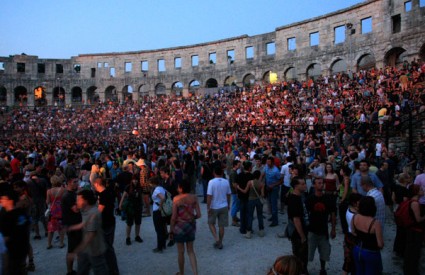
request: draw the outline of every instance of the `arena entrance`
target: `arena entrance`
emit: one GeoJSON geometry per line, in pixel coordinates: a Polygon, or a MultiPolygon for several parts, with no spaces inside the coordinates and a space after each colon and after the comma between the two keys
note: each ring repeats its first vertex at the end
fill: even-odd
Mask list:
{"type": "Polygon", "coordinates": [[[19,104],[21,106],[26,106],[27,104],[28,99],[27,90],[26,88],[22,86],[19,86],[14,89],[14,100],[15,104],[19,104]]]}
{"type": "Polygon", "coordinates": [[[404,54],[402,54],[406,52],[406,50],[400,47],[395,47],[397,48],[393,48],[386,53],[384,58],[385,62],[385,65],[388,66],[394,67],[403,63],[403,60],[404,54]]]}
{"type": "Polygon", "coordinates": [[[47,104],[46,91],[45,87],[41,86],[39,86],[34,89],[34,103],[36,107],[40,107],[48,105],[47,104]]]}

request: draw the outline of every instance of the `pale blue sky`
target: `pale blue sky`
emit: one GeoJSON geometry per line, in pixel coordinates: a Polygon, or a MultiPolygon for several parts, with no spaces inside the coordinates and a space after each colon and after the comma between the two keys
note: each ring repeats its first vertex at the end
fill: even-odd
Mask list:
{"type": "Polygon", "coordinates": [[[102,53],[147,50],[189,45],[223,39],[246,34],[250,36],[274,31],[278,27],[325,14],[357,4],[366,0],[214,0],[66,0],[0,0],[0,57],[23,53],[30,55],[37,55],[41,58],[66,58],[87,53],[102,53]]]}

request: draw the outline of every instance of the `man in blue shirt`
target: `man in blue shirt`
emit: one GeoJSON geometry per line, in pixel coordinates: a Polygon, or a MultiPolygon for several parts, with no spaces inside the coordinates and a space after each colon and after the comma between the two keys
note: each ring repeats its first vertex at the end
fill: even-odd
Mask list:
{"type": "Polygon", "coordinates": [[[376,187],[379,191],[383,192],[383,185],[379,178],[374,173],[370,173],[369,170],[369,162],[366,160],[362,160],[361,159],[359,168],[360,172],[357,172],[352,175],[351,182],[350,187],[351,185],[352,190],[354,193],[358,193],[364,196],[366,196],[367,192],[362,188],[361,184],[361,180],[362,176],[369,176],[372,182],[374,187],[376,187]]]}
{"type": "Polygon", "coordinates": [[[278,207],[279,187],[282,183],[281,175],[279,170],[274,164],[274,157],[268,157],[266,165],[263,176],[265,179],[266,189],[268,194],[268,198],[271,208],[272,217],[268,220],[271,221],[270,227],[274,227],[278,225],[278,207]]]}

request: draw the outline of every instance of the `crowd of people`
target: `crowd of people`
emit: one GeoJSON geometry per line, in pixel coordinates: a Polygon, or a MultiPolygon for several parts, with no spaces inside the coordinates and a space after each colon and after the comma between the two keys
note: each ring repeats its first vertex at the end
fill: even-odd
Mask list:
{"type": "Polygon", "coordinates": [[[267,230],[264,217],[269,214],[270,228],[279,225],[279,213],[288,213],[288,227],[277,237],[288,237],[291,241],[294,256],[278,259],[269,274],[288,274],[275,269],[296,270],[308,275],[307,263],[314,260],[315,249],[319,250],[321,274],[325,274],[330,252],[329,238],[335,238],[338,215],[344,236],[344,272],[354,274],[378,274],[383,271],[380,250],[384,246],[383,233],[388,214],[405,200],[412,200],[411,209],[417,223],[411,228],[397,228],[393,251],[405,259],[404,274],[419,274],[419,262],[424,234],[423,190],[414,186],[425,186],[425,142],[419,143],[417,152],[411,155],[388,148],[381,138],[384,126],[399,127],[404,114],[424,112],[425,106],[424,87],[425,65],[414,60],[399,66],[337,74],[312,80],[259,84],[232,92],[218,91],[215,95],[184,98],[174,96],[146,97],[141,102],[101,103],[82,109],[52,108],[20,108],[2,114],[0,128],[4,134],[0,139],[0,189],[1,193],[0,240],[4,239],[7,250],[3,267],[6,274],[23,274],[36,268],[30,242],[41,239],[40,222],[47,237],[47,249],[51,249],[55,231],[59,237],[59,247],[64,247],[65,232],[67,236],[67,274],[74,274],[74,259],[78,260],[78,274],[87,274],[91,268],[95,274],[119,274],[119,267],[114,250],[115,216],[119,216],[127,223],[125,245],[132,245],[131,231],[134,224],[134,241],[141,242],[140,229],[143,216],[152,216],[158,243],[153,253],[162,253],[165,247],[177,244],[179,273],[184,275],[184,253],[186,248],[193,273],[199,274],[194,247],[196,220],[202,216],[195,189],[201,188],[207,208],[208,224],[214,239],[214,248],[223,249],[225,228],[230,222],[248,239],[253,237],[253,216],[257,216],[258,236],[264,237],[267,230]],[[172,215],[168,215],[164,210],[169,196],[173,199],[172,215]],[[285,261],[292,266],[283,267],[285,261]]]}

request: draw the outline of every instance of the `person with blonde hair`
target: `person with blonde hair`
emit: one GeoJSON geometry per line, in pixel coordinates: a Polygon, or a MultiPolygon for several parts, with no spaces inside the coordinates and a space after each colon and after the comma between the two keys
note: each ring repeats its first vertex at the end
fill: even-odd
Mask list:
{"type": "Polygon", "coordinates": [[[267,274],[268,275],[297,275],[302,274],[303,266],[301,260],[297,257],[293,255],[284,255],[286,256],[281,256],[277,257],[272,267],[267,274]]]}
{"type": "Polygon", "coordinates": [[[51,180],[52,188],[47,191],[46,202],[50,210],[50,216],[48,222],[48,242],[47,249],[52,249],[52,243],[53,235],[55,231],[59,232],[60,240],[60,248],[63,248],[65,246],[63,241],[64,239],[64,233],[62,229],[62,208],[61,203],[62,197],[65,192],[65,188],[63,188],[61,180],[51,180]]]}

